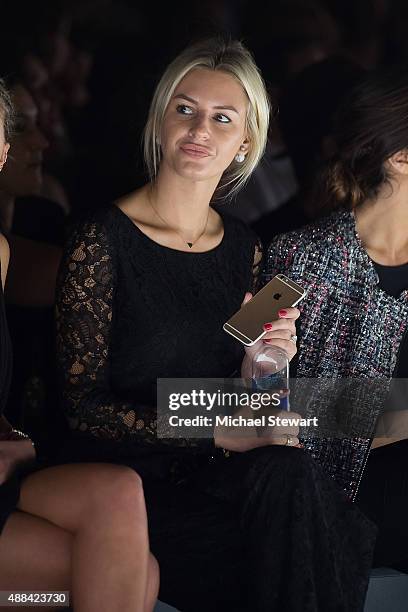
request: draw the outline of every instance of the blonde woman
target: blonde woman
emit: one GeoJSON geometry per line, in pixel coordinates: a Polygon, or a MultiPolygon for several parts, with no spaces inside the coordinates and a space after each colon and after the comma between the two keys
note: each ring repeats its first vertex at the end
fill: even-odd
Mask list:
{"type": "MultiPolygon", "coordinates": [[[[158,583],[157,563],[149,554],[146,514],[142,483],[136,472],[124,466],[99,464],[60,465],[37,471],[34,448],[27,436],[12,429],[2,415],[7,398],[11,372],[11,348],[5,315],[3,289],[5,284],[10,254],[6,238],[0,233],[0,523],[0,591],[69,591],[75,612],[152,612],[157,597],[158,583]]],[[[13,109],[9,93],[0,79],[0,170],[6,162],[12,126],[13,109]]],[[[11,605],[1,610],[15,609],[11,605]]]]}
{"type": "MultiPolygon", "coordinates": [[[[161,598],[184,611],[247,610],[361,610],[371,561],[372,531],[368,522],[354,509],[301,449],[288,447],[297,444],[297,429],[269,428],[268,436],[231,437],[216,429],[213,440],[162,440],[156,436],[156,380],[160,377],[228,377],[249,361],[240,345],[221,330],[224,323],[256,289],[261,254],[256,237],[244,224],[211,208],[214,198],[232,196],[245,182],[263,154],[267,138],[269,105],[264,83],[249,52],[240,43],[209,39],[183,51],[164,72],[154,95],[145,131],[144,149],[151,180],[146,185],[83,223],[71,237],[60,273],[57,310],[59,364],[63,382],[64,408],[74,439],[66,445],[65,456],[107,459],[133,466],[143,478],[152,550],[158,559],[161,573],[161,598]]],[[[266,321],[264,341],[280,346],[293,358],[296,309],[288,309],[275,321],[266,321]]]]}

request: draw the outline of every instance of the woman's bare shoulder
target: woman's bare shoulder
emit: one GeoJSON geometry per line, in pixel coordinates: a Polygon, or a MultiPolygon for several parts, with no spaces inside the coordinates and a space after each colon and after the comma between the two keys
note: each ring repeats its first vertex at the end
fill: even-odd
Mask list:
{"type": "Polygon", "coordinates": [[[9,247],[8,243],[5,237],[0,232],[0,258],[1,274],[3,289],[5,282],[9,261],[10,254],[9,247]]]}

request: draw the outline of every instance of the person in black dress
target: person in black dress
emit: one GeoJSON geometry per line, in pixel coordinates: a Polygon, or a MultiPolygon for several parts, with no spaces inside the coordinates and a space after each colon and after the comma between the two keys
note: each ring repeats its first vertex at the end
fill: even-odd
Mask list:
{"type": "MultiPolygon", "coordinates": [[[[24,433],[14,430],[2,414],[7,400],[12,368],[11,344],[6,321],[3,291],[9,259],[9,248],[6,238],[0,233],[0,534],[0,591],[70,591],[75,610],[92,612],[96,610],[140,612],[151,612],[156,600],[158,585],[158,572],[155,560],[149,553],[145,503],[140,477],[132,470],[116,465],[63,465],[40,469],[41,465],[34,465],[35,453],[32,443],[24,433]]],[[[6,161],[12,108],[8,92],[0,80],[0,101],[2,120],[0,134],[0,170],[6,161]]]]}
{"type": "Polygon", "coordinates": [[[362,610],[368,580],[375,529],[301,448],[297,448],[297,429],[270,428],[266,435],[237,438],[217,429],[212,440],[158,438],[156,434],[156,381],[158,377],[227,377],[246,369],[254,352],[263,342],[280,346],[292,358],[297,350],[293,340],[298,309],[281,310],[279,320],[265,322],[266,335],[245,353],[241,345],[222,331],[222,325],[256,289],[261,255],[257,238],[243,223],[213,209],[209,202],[241,187],[261,157],[267,137],[269,107],[264,85],[250,54],[240,43],[209,39],[185,50],[166,70],[154,94],[145,133],[145,153],[152,180],[142,188],[83,221],[72,234],[65,251],[57,289],[57,340],[64,409],[72,434],[59,458],[74,461],[115,461],[135,468],[143,478],[152,550],[159,562],[161,575],[160,598],[184,611],[273,611],[362,610]]]}

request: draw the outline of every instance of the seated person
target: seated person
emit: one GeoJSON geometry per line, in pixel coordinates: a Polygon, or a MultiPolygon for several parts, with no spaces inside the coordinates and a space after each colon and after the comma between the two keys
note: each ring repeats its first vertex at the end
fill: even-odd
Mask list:
{"type": "Polygon", "coordinates": [[[152,551],[161,566],[160,599],[186,611],[311,610],[340,608],[352,612],[362,611],[368,581],[374,537],[373,526],[297,443],[297,428],[283,426],[269,427],[263,436],[254,429],[232,436],[223,427],[215,427],[209,439],[157,437],[156,378],[226,378],[241,370],[264,341],[280,347],[292,358],[297,351],[293,338],[298,310],[287,308],[277,320],[265,321],[266,335],[247,351],[222,329],[223,324],[256,289],[261,257],[258,238],[240,221],[214,210],[210,202],[228,196],[244,184],[263,154],[268,132],[269,104],[264,84],[248,50],[237,41],[207,40],[186,49],[167,68],[154,94],[145,131],[145,155],[152,180],[105,210],[97,211],[76,228],[68,242],[60,271],[57,294],[57,347],[65,413],[72,433],[60,454],[65,460],[114,461],[133,467],[143,478],[152,551]]]}
{"type": "MultiPolygon", "coordinates": [[[[26,435],[13,429],[2,415],[7,398],[11,372],[11,346],[6,323],[3,293],[9,259],[9,250],[7,240],[0,233],[0,268],[1,272],[0,295],[0,591],[70,591],[75,609],[92,612],[96,610],[106,611],[151,612],[155,604],[158,586],[158,567],[149,550],[145,504],[142,483],[136,472],[123,466],[83,464],[54,466],[39,470],[34,462],[35,452],[33,445],[26,435]]],[[[6,163],[11,125],[12,104],[9,93],[0,80],[0,167],[6,163]]]]}
{"type": "MultiPolygon", "coordinates": [[[[264,277],[265,282],[277,273],[284,273],[307,288],[307,299],[302,302],[297,373],[298,377],[327,378],[383,379],[386,386],[392,377],[408,378],[408,244],[407,240],[408,226],[407,204],[408,194],[408,78],[406,72],[380,73],[365,78],[349,95],[338,114],[334,131],[335,153],[316,186],[316,206],[331,214],[305,228],[275,238],[269,248],[264,277]]],[[[374,439],[344,439],[337,450],[336,457],[349,456],[353,470],[353,495],[362,509],[380,527],[374,559],[375,565],[390,565],[408,570],[408,529],[404,528],[408,507],[405,470],[408,450],[406,395],[402,404],[403,411],[386,412],[379,421],[374,439]]],[[[323,459],[334,454],[323,441],[313,449],[323,459]]],[[[333,475],[350,487],[349,472],[344,479],[340,473],[345,466],[336,465],[333,475]]]]}

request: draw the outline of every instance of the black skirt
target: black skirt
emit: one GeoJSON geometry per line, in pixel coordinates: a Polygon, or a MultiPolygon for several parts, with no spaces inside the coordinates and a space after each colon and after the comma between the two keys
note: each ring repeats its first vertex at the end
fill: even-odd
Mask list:
{"type": "MultiPolygon", "coordinates": [[[[266,447],[225,457],[219,448],[209,454],[195,455],[187,449],[147,453],[143,456],[131,456],[124,450],[118,458],[118,447],[104,440],[99,444],[94,441],[71,446],[71,459],[75,461],[102,461],[124,464],[136,470],[143,479],[149,526],[150,546],[160,565],[160,599],[185,612],[320,612],[325,609],[334,612],[361,612],[364,606],[377,530],[375,526],[306,452],[300,449],[281,446],[266,447]]],[[[70,452],[67,447],[63,462],[69,461],[70,452]]]]}

